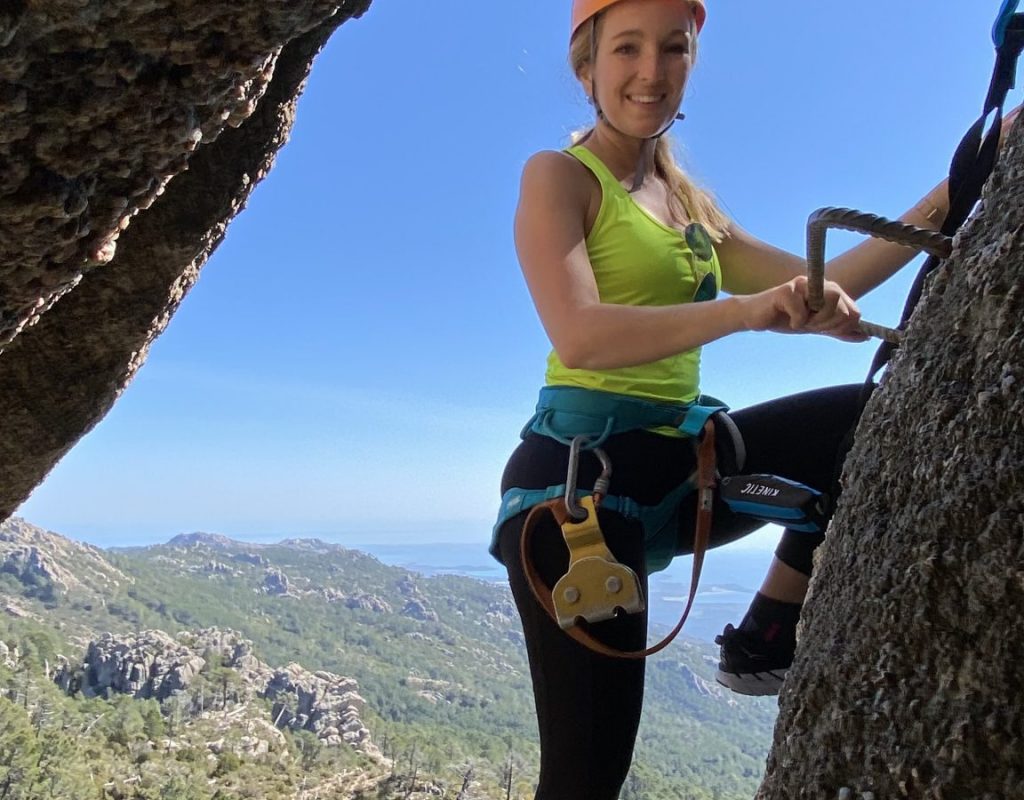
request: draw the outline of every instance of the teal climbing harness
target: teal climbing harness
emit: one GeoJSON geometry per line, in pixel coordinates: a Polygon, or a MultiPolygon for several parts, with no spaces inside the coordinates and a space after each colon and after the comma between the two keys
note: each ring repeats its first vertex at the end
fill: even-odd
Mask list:
{"type": "Polygon", "coordinates": [[[538,602],[566,633],[597,653],[620,658],[643,658],[665,647],[681,629],[693,605],[711,529],[714,487],[719,480],[731,486],[762,486],[753,496],[742,498],[734,506],[736,512],[806,531],[821,531],[826,517],[827,497],[810,488],[772,475],[738,476],[746,457],[741,435],[720,401],[704,396],[692,403],[674,404],[582,388],[552,386],[541,390],[536,412],[521,432],[523,438],[535,433],[569,446],[566,482],[539,489],[513,488],[504,493],[491,547],[496,556],[500,527],[511,518],[528,511],[520,537],[520,556],[527,581],[538,602]],[[627,652],[608,647],[589,634],[580,624],[604,621],[620,613],[635,613],[645,609],[641,582],[634,571],[617,561],[605,544],[597,510],[613,511],[639,521],[645,537],[645,559],[649,572],[666,567],[675,555],[683,500],[692,493],[698,493],[690,593],[678,624],[663,641],[646,650],[627,652]],[[692,440],[696,451],[696,467],[688,478],[653,506],[640,505],[630,497],[609,495],[612,463],[602,446],[610,436],[637,430],[669,428],[692,440]],[[530,559],[530,540],[538,521],[549,514],[560,528],[569,554],[569,570],[550,590],[539,577],[530,559]],[[578,487],[579,460],[588,452],[598,459],[602,469],[592,489],[578,487]],[[721,452],[724,476],[720,474],[716,429],[724,440],[721,452]]]}
{"type": "MultiPolygon", "coordinates": [[[[643,659],[665,648],[680,632],[693,606],[711,530],[712,493],[715,481],[715,425],[709,418],[705,423],[697,447],[697,466],[694,483],[698,496],[690,590],[682,615],[674,628],[661,642],[642,650],[624,651],[609,646],[593,636],[580,624],[607,620],[621,613],[636,613],[644,611],[643,587],[638,575],[629,567],[617,561],[605,542],[598,517],[598,510],[603,499],[599,491],[585,497],[576,507],[583,518],[574,517],[571,503],[556,499],[534,506],[525,519],[520,534],[519,555],[527,582],[537,602],[558,625],[574,640],[598,654],[622,659],[643,659]],[[569,570],[549,589],[535,569],[531,557],[531,538],[540,518],[549,514],[561,529],[569,554],[569,570]]],[[[610,466],[605,465],[598,486],[610,475],[610,466]]],[[[578,455],[580,436],[574,443],[578,455]]]]}
{"type": "MultiPolygon", "coordinates": [[[[715,398],[704,396],[689,404],[667,403],[577,387],[549,386],[541,389],[535,413],[523,428],[522,439],[532,432],[548,437],[570,447],[580,437],[576,445],[577,455],[598,449],[610,436],[631,431],[663,427],[676,429],[682,435],[693,438],[699,436],[709,418],[713,417],[729,431],[737,461],[742,465],[742,441],[732,422],[725,417],[727,407],[715,398]]],[[[626,496],[603,495],[601,507],[641,522],[645,537],[647,569],[650,573],[668,566],[674,556],[679,505],[696,487],[694,474],[655,505],[642,505],[626,496]]],[[[564,497],[567,504],[594,492],[571,485],[571,477],[578,466],[578,457],[570,458],[569,471],[566,483],[535,489],[513,487],[503,495],[492,536],[491,553],[498,556],[498,532],[507,520],[538,505],[564,497]]]]}

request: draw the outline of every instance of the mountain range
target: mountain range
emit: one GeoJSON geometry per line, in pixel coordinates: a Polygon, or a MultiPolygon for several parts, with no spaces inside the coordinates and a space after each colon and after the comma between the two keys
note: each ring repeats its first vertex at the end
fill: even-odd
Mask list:
{"type": "MultiPolygon", "coordinates": [[[[182,534],[161,545],[101,550],[13,518],[0,525],[0,602],[6,613],[0,628],[0,753],[9,736],[33,734],[40,754],[63,734],[68,740],[62,756],[0,773],[0,796],[15,797],[144,797],[387,798],[392,797],[531,798],[537,760],[536,728],[522,634],[508,587],[499,583],[450,574],[428,575],[385,564],[369,554],[312,538],[257,544],[206,533],[182,534]],[[128,721],[112,731],[111,718],[128,721]]],[[[776,711],[774,701],[734,697],[713,681],[716,651],[705,642],[686,639],[648,663],[647,698],[633,769],[623,798],[750,798],[760,780],[776,711]]]]}

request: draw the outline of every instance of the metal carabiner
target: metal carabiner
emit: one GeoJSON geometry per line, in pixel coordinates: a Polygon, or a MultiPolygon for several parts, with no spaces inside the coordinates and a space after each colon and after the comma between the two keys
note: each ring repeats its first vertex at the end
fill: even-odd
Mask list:
{"type": "MultiPolygon", "coordinates": [[[[565,502],[566,509],[573,520],[580,521],[586,519],[588,513],[579,504],[576,497],[580,451],[591,440],[591,436],[581,435],[573,438],[570,447],[568,468],[566,481],[565,502]]],[[[611,460],[603,449],[594,446],[591,450],[601,463],[602,470],[594,485],[593,494],[597,496],[607,495],[612,469],[611,460]]]]}

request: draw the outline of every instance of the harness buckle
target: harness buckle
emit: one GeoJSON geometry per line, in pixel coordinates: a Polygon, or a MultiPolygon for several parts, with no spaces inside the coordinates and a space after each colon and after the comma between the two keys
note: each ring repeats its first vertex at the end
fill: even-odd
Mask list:
{"type": "Polygon", "coordinates": [[[584,515],[583,520],[567,520],[561,527],[570,556],[569,568],[551,590],[557,623],[564,629],[574,626],[579,618],[592,623],[614,618],[619,609],[626,613],[641,613],[645,607],[640,579],[633,569],[617,561],[607,546],[598,522],[595,495],[589,495],[580,499],[577,506],[584,515]]]}

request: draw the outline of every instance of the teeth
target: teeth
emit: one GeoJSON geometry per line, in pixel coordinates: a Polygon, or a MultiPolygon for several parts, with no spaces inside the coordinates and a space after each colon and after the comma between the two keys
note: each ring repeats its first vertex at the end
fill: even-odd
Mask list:
{"type": "Polygon", "coordinates": [[[632,98],[635,102],[646,103],[655,103],[661,100],[660,96],[638,96],[632,96],[632,98]]]}

